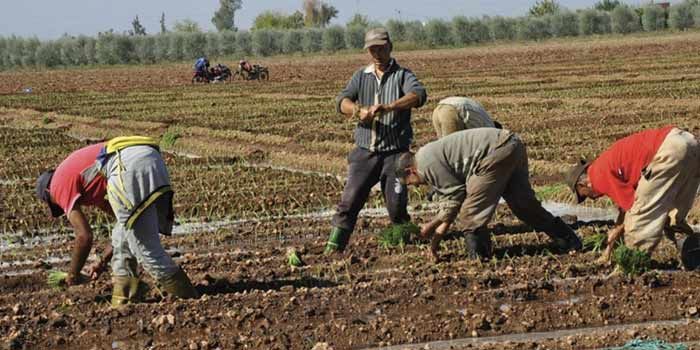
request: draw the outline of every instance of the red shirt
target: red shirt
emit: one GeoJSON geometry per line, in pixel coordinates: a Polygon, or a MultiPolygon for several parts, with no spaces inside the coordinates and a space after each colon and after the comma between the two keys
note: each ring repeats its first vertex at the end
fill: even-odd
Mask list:
{"type": "Polygon", "coordinates": [[[77,203],[81,205],[93,205],[102,208],[106,208],[108,203],[105,198],[106,194],[107,180],[102,176],[97,176],[89,183],[84,183],[81,174],[86,169],[92,166],[95,162],[97,157],[105,143],[99,143],[82,148],[72,153],[64,160],[60,164],[55,171],[51,181],[49,191],[53,202],[63,209],[66,214],[70,212],[77,203]]]}
{"type": "Polygon", "coordinates": [[[651,161],[668,134],[674,127],[668,126],[660,129],[652,129],[637,133],[619,140],[597,158],[589,167],[587,171],[591,185],[594,191],[607,196],[618,206],[626,212],[633,206],[636,189],[643,171],[651,161]]]}

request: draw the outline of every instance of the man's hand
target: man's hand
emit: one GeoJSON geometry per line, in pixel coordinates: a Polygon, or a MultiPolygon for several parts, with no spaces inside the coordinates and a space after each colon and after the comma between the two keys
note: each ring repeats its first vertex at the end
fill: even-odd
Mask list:
{"type": "Polygon", "coordinates": [[[437,227],[431,223],[433,222],[426,224],[421,227],[420,236],[420,238],[424,240],[430,238],[434,233],[436,228],[437,227]]]}
{"type": "Polygon", "coordinates": [[[370,107],[368,112],[374,117],[381,117],[384,113],[388,113],[392,111],[393,107],[389,104],[377,104],[370,107]]]}
{"type": "Polygon", "coordinates": [[[371,114],[368,108],[361,108],[359,111],[359,120],[364,123],[370,123],[372,122],[374,118],[374,114],[371,114]]]}
{"type": "Polygon", "coordinates": [[[608,232],[607,245],[605,250],[602,255],[597,262],[606,265],[610,264],[615,242],[624,234],[624,224],[621,224],[614,227],[608,232]]]}
{"type": "Polygon", "coordinates": [[[105,264],[101,261],[95,263],[88,267],[87,272],[90,279],[94,281],[98,279],[101,274],[106,270],[106,264],[105,264]]]}

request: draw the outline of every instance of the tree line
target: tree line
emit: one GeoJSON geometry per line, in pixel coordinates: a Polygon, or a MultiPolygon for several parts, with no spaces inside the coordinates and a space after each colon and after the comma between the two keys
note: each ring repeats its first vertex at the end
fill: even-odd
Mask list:
{"type": "MultiPolygon", "coordinates": [[[[240,6],[240,0],[221,0],[222,8],[225,3],[231,5],[224,12],[216,12],[212,20],[220,32],[202,32],[194,22],[182,21],[176,23],[172,31],[166,30],[164,14],[161,18],[161,28],[157,34],[148,34],[136,17],[132,25],[133,29],[125,33],[110,31],[102,32],[95,36],[65,36],[55,40],[40,40],[36,38],[0,37],[0,69],[41,66],[48,67],[100,64],[105,65],[138,63],[145,64],[194,59],[198,57],[239,56],[332,52],[345,49],[362,49],[366,28],[382,25],[387,27],[395,43],[406,43],[418,48],[459,47],[496,41],[529,40],[614,33],[625,34],[642,31],[650,32],[667,29],[682,30],[700,26],[700,5],[697,0],[689,0],[673,5],[667,9],[655,4],[633,7],[614,0],[602,0],[593,7],[576,11],[563,10],[554,0],[542,0],[535,3],[526,17],[483,17],[479,18],[458,16],[450,20],[432,19],[425,22],[411,20],[405,21],[393,19],[383,23],[374,22],[362,15],[356,15],[344,26],[326,26],[338,12],[319,1],[304,1],[304,13],[277,16],[277,18],[295,16],[293,25],[276,21],[262,20],[250,30],[236,30],[232,15],[240,6]]],[[[264,18],[269,13],[262,13],[257,19],[264,18]]]]}

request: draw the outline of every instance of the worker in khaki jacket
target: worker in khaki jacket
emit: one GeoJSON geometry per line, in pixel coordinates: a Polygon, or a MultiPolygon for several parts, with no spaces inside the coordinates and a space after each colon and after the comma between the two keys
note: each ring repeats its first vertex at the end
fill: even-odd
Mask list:
{"type": "Polygon", "coordinates": [[[82,207],[95,206],[116,217],[116,223],[112,231],[111,244],[106,250],[102,259],[88,269],[88,274],[94,279],[105,270],[107,263],[111,260],[113,278],[112,306],[117,306],[138,300],[143,289],[137,274],[137,263],[141,265],[167,292],[181,298],[190,298],[199,296],[188,277],[166,252],[161,245],[159,233],[170,234],[174,219],[172,203],[173,192],[170,186],[169,175],[155,140],[145,137],[117,137],[107,142],[87,146],[72,153],[54,170],[45,172],[37,179],[36,196],[46,203],[53,217],[66,215],[75,232],[75,241],[66,284],[71,285],[82,283],[81,272],[92,247],[93,233],[82,207]]]}
{"type": "Polygon", "coordinates": [[[616,225],[608,232],[608,247],[600,261],[609,262],[614,244],[623,235],[625,244],[629,247],[651,253],[662,239],[664,233],[677,244],[681,251],[681,260],[687,268],[694,269],[700,266],[700,256],[698,256],[698,237],[686,222],[686,217],[693,204],[700,182],[700,146],[693,134],[671,126],[647,130],[624,138],[616,142],[593,162],[583,161],[569,172],[567,182],[580,203],[587,198],[595,199],[604,196],[608,197],[620,208],[616,225]],[[675,233],[682,233],[690,236],[677,241],[675,233]]]}
{"type": "Polygon", "coordinates": [[[424,146],[415,154],[408,152],[401,155],[396,163],[397,176],[409,185],[429,184],[436,192],[440,209],[438,216],[421,228],[421,236],[426,238],[432,235],[431,247],[434,258],[439,261],[438,250],[440,241],[459,214],[459,228],[464,230],[467,253],[471,258],[490,258],[492,248],[490,233],[486,226],[494,214],[500,198],[503,197],[515,215],[538,231],[543,231],[551,238],[559,251],[579,250],[582,245],[580,239],[570,227],[547,211],[536,198],[529,182],[528,161],[525,147],[517,135],[507,130],[492,128],[479,128],[456,132],[424,146]]]}
{"type": "Polygon", "coordinates": [[[501,125],[493,120],[491,116],[480,103],[470,98],[454,96],[440,100],[432,115],[432,120],[434,128],[438,138],[441,138],[455,132],[468,129],[494,127],[501,128],[501,125]]]}

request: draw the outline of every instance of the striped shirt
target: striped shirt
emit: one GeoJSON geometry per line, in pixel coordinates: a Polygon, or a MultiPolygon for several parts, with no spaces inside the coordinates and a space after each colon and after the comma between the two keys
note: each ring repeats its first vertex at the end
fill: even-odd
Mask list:
{"type": "Polygon", "coordinates": [[[437,196],[437,202],[440,209],[438,216],[444,222],[451,222],[455,220],[467,195],[467,184],[471,176],[479,169],[482,160],[497,148],[509,140],[514,134],[507,130],[491,128],[479,128],[455,132],[436,141],[427,144],[416,153],[415,160],[418,172],[425,181],[434,189],[437,196]]]}
{"type": "MultiPolygon", "coordinates": [[[[373,64],[356,71],[347,85],[336,98],[337,112],[341,112],[340,106],[343,100],[347,98],[354,102],[367,107],[377,104],[389,104],[412,92],[417,94],[419,101],[418,107],[422,106],[427,100],[426,90],[410,70],[401,67],[393,58],[388,69],[380,80],[375,73],[375,69],[373,64]]],[[[413,140],[413,133],[410,121],[411,109],[386,113],[376,117],[371,123],[358,122],[354,134],[355,143],[358,147],[366,149],[372,152],[388,152],[408,149],[413,140]]]]}
{"type": "Polygon", "coordinates": [[[453,107],[458,111],[458,116],[464,123],[467,129],[470,129],[486,127],[495,127],[493,120],[489,113],[484,108],[480,103],[472,99],[464,97],[449,97],[442,100],[437,104],[442,105],[448,105],[453,107]]]}

